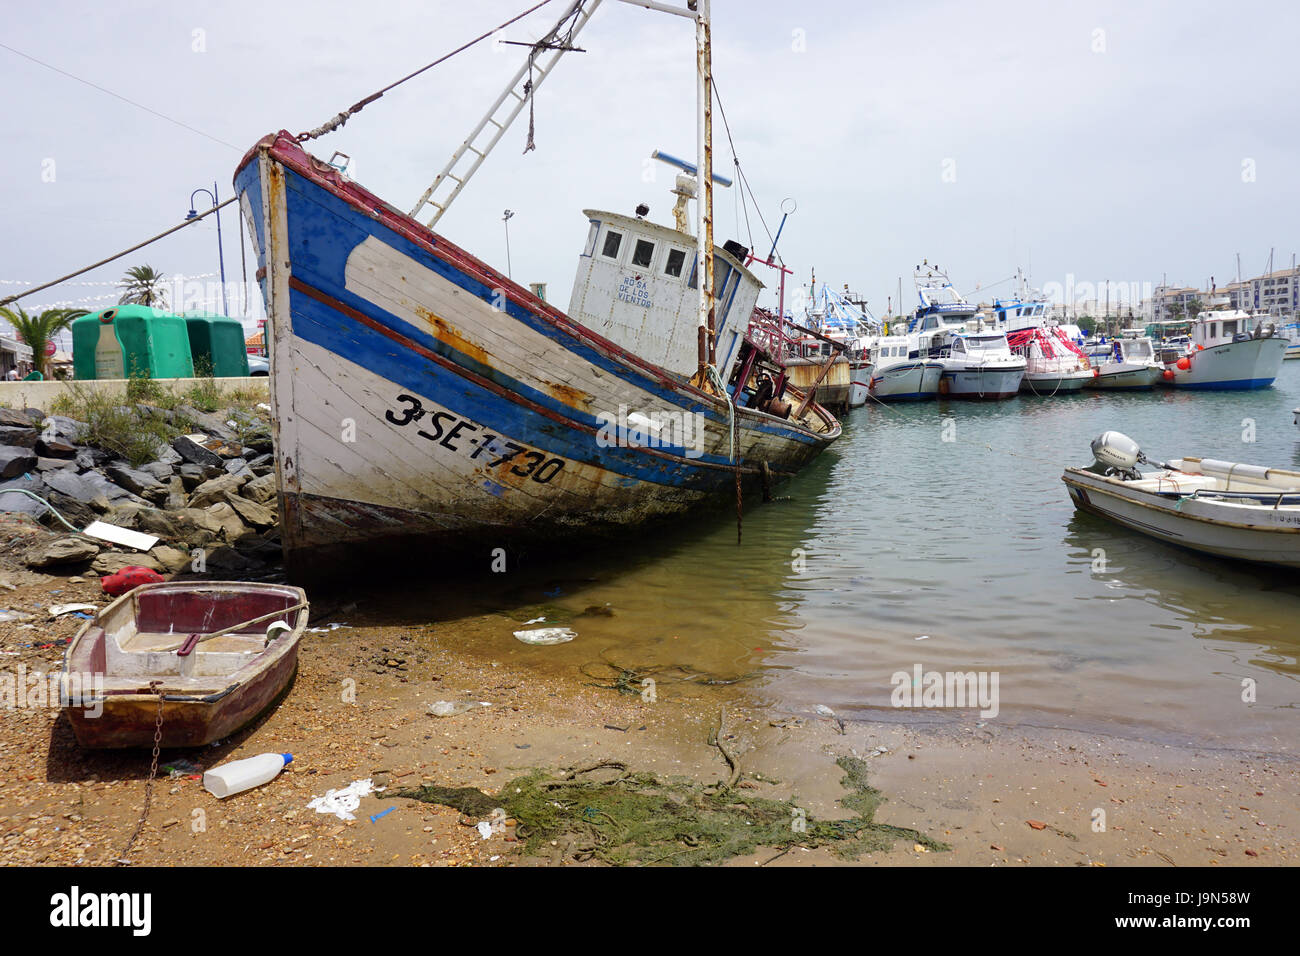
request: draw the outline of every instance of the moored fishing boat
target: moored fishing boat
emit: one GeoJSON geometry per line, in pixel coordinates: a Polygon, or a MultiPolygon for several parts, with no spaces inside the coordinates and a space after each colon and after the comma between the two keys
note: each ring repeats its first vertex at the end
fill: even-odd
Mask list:
{"type": "Polygon", "coordinates": [[[938,360],[912,358],[908,337],[904,335],[884,335],[867,338],[866,344],[874,365],[869,391],[871,397],[882,402],[924,400],[934,398],[938,395],[943,366],[938,360]]]}
{"type": "Polygon", "coordinates": [[[1089,357],[1096,369],[1097,375],[1084,387],[1107,390],[1142,390],[1151,388],[1164,377],[1172,375],[1158,359],[1152,342],[1148,337],[1116,338],[1106,345],[1098,347],[1089,357]]]}
{"type": "Polygon", "coordinates": [[[87,622],[69,644],[60,676],[60,700],[79,744],[90,749],[153,746],[161,718],[161,747],[198,747],[228,737],[267,710],[283,694],[296,670],[298,646],[309,617],[305,594],[295,587],[238,582],[168,583],[142,585],[115,600],[87,622]]]}
{"type": "Polygon", "coordinates": [[[1050,325],[1022,329],[1008,333],[1007,340],[1012,353],[1020,356],[1026,360],[1026,370],[1020,386],[1021,391],[1042,395],[1077,392],[1094,379],[1096,373],[1081,349],[1067,338],[1061,330],[1050,325]]]}
{"type": "Polygon", "coordinates": [[[1252,562],[1300,567],[1300,472],[1188,456],[1155,466],[1157,470],[1143,474],[1137,471],[1137,464],[1150,464],[1133,440],[1117,432],[1106,432],[1091,444],[1097,464],[1088,468],[1067,468],[1062,476],[1075,506],[1157,539],[1203,553],[1252,562]]]}
{"type": "MultiPolygon", "coordinates": [[[[701,51],[700,161],[677,179],[676,228],[593,209],[568,315],[309,154],[286,132],[266,137],[251,150],[237,170],[236,187],[257,248],[272,341],[272,385],[283,546],[291,575],[355,565],[403,550],[426,562],[470,551],[484,558],[519,542],[561,543],[592,535],[618,538],[653,521],[680,515],[717,497],[735,500],[737,483],[758,484],[791,476],[840,435],[839,423],[820,405],[800,400],[788,418],[731,402],[753,383],[729,380],[760,283],[744,266],[745,248],[712,244],[711,95],[708,62],[708,3],[693,11],[701,51]],[[686,201],[698,195],[695,235],[685,231],[686,201]]],[[[419,203],[443,211],[468,177],[451,173],[468,149],[471,173],[485,154],[470,137],[419,203]],[[434,203],[434,190],[453,181],[452,195],[434,203]]],[[[499,101],[514,112],[485,117],[493,144],[536,88],[531,59],[499,101]]],[[[566,47],[597,4],[574,4],[533,52],[566,47]]]]}
{"type": "Polygon", "coordinates": [[[1251,315],[1239,310],[1201,312],[1192,324],[1188,349],[1168,367],[1173,374],[1167,382],[1175,387],[1214,390],[1248,390],[1270,387],[1281,368],[1287,347],[1287,340],[1276,333],[1276,326],[1264,317],[1251,315]]]}

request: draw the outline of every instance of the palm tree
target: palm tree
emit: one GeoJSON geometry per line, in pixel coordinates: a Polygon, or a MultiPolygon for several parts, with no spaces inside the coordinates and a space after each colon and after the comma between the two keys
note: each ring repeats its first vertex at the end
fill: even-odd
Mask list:
{"type": "Polygon", "coordinates": [[[33,368],[44,376],[47,357],[45,353],[48,342],[59,332],[67,328],[74,319],[86,314],[86,310],[61,308],[46,310],[35,316],[29,315],[21,308],[16,306],[12,309],[0,307],[0,315],[12,325],[18,337],[33,350],[33,368]]]}
{"type": "Polygon", "coordinates": [[[147,264],[129,268],[120,283],[124,291],[118,304],[136,304],[150,307],[165,308],[167,304],[165,290],[163,286],[164,275],[147,264]]]}

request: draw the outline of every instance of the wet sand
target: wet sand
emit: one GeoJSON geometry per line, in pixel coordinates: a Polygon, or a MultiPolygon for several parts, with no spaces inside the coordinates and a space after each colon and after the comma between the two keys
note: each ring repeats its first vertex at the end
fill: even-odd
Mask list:
{"type": "MultiPolygon", "coordinates": [[[[219,802],[191,775],[159,776],[148,821],[128,859],[146,865],[533,865],[567,862],[560,847],[549,857],[524,858],[509,828],[486,839],[457,810],[379,794],[363,799],[353,822],[306,809],[311,798],[365,777],[390,790],[427,783],[491,792],[532,767],[562,768],[618,758],[635,769],[711,782],[727,777],[727,764],[710,739],[724,710],[729,750],[740,754],[743,788],[763,796],[792,797],[814,817],[848,817],[837,756],[867,757],[872,785],[887,797],[875,820],[916,829],[952,846],[951,852],[932,852],[907,840],[856,861],[864,865],[1290,865],[1297,860],[1300,782],[1290,759],[1235,750],[1206,752],[1072,732],[1004,728],[975,716],[930,726],[836,720],[761,709],[743,685],[665,683],[654,701],[595,685],[572,667],[512,638],[518,620],[503,614],[476,615],[417,625],[366,622],[369,603],[359,606],[327,613],[325,619],[354,625],[306,635],[292,691],[271,714],[227,742],[197,751],[164,751],[161,766],[182,758],[201,768],[267,751],[293,752],[295,759],[281,776],[264,787],[219,802]],[[491,705],[443,719],[426,712],[434,701],[483,700],[491,705]]],[[[90,753],[77,749],[66,721],[47,708],[0,709],[0,861],[10,865],[110,864],[119,857],[140,815],[149,767],[148,752],[90,753]]],[[[26,648],[22,644],[70,638],[81,621],[37,621],[35,629],[0,623],[4,671],[57,669],[62,647],[26,648]]],[[[78,583],[11,572],[1,602],[12,608],[76,601],[104,603],[93,577],[78,583]]],[[[829,849],[763,850],[730,865],[845,865],[829,849]]]]}

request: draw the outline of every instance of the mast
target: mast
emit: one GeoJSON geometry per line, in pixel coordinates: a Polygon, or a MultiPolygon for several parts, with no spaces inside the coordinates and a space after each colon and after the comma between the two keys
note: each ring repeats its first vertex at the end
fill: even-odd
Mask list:
{"type": "Polygon", "coordinates": [[[697,196],[697,270],[699,293],[698,336],[698,385],[703,387],[707,377],[707,368],[716,362],[714,295],[713,228],[713,182],[711,45],[710,26],[710,0],[698,0],[696,7],[697,85],[697,196]]]}

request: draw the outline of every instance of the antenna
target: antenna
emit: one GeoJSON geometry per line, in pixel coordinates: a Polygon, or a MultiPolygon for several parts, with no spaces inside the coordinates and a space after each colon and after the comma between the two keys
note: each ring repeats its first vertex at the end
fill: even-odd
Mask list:
{"type": "MultiPolygon", "coordinates": [[[[677,198],[674,208],[674,218],[677,231],[690,235],[687,205],[690,199],[697,198],[698,186],[698,166],[657,149],[651,154],[651,158],[679,168],[682,172],[677,175],[675,185],[671,191],[677,198]]],[[[712,177],[713,181],[721,186],[728,187],[732,185],[732,180],[714,173],[712,177]]]]}

